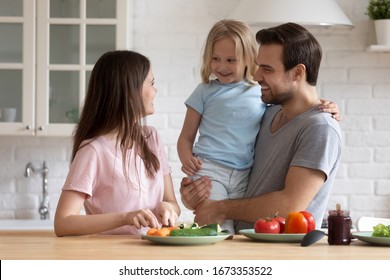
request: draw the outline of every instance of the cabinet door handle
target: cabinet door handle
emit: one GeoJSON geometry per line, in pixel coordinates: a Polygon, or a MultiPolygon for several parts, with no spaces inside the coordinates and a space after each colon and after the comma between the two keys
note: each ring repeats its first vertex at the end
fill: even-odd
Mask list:
{"type": "Polygon", "coordinates": [[[39,126],[38,130],[39,129],[41,131],[45,130],[44,129],[44,127],[43,126],[39,126]]]}
{"type": "Polygon", "coordinates": [[[26,125],[25,129],[27,130],[31,130],[31,125],[26,125]]]}

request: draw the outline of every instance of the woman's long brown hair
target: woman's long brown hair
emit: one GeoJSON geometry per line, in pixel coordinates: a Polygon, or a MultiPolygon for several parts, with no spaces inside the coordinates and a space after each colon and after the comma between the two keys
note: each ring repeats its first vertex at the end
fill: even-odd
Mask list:
{"type": "Polygon", "coordinates": [[[73,161],[78,150],[82,148],[81,143],[85,140],[92,140],[102,135],[110,133],[116,133],[117,137],[116,142],[120,147],[122,151],[123,161],[123,170],[126,178],[129,179],[128,175],[126,157],[128,149],[131,148],[141,156],[149,176],[154,178],[154,173],[159,169],[160,165],[158,158],[148,147],[147,142],[148,136],[140,123],[142,119],[145,115],[145,111],[142,100],[142,92],[143,84],[151,67],[149,59],[142,55],[136,52],[122,50],[124,51],[111,51],[104,54],[99,58],[92,71],[86,96],[82,112],[74,134],[74,141],[71,161],[73,161]]]}

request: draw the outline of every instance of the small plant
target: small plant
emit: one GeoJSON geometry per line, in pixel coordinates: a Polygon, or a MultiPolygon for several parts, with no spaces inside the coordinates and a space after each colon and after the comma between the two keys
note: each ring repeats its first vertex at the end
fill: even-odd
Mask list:
{"type": "Polygon", "coordinates": [[[369,4],[367,8],[367,12],[366,13],[370,19],[374,20],[385,19],[390,19],[390,0],[370,0],[369,4]]]}

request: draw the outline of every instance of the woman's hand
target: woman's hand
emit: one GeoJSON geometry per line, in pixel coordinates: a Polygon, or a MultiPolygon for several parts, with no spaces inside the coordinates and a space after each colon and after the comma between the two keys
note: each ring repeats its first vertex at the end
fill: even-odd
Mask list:
{"type": "Polygon", "coordinates": [[[192,210],[196,209],[199,204],[209,197],[210,193],[211,185],[211,181],[206,177],[202,177],[196,180],[192,180],[188,178],[183,178],[181,182],[180,192],[181,194],[181,199],[183,203],[187,208],[192,210]]]}
{"type": "Polygon", "coordinates": [[[159,222],[157,218],[150,209],[144,209],[128,212],[121,212],[100,214],[80,215],[80,210],[85,200],[86,195],[76,191],[63,191],[58,202],[56,212],[54,223],[55,233],[57,236],[76,235],[83,235],[100,233],[118,228],[125,225],[135,226],[138,230],[142,227],[159,227],[159,222]]]}
{"type": "Polygon", "coordinates": [[[143,210],[139,210],[131,212],[126,213],[126,218],[125,216],[128,225],[135,226],[138,230],[142,227],[148,227],[155,228],[159,227],[159,223],[157,218],[156,217],[150,209],[141,209],[143,210]]]}
{"type": "Polygon", "coordinates": [[[327,112],[332,114],[332,116],[335,120],[340,121],[341,119],[340,111],[337,104],[331,101],[320,99],[320,100],[322,104],[320,106],[319,104],[319,109],[323,112],[327,112]]]}
{"type": "Polygon", "coordinates": [[[162,226],[174,226],[178,217],[178,215],[176,211],[174,206],[169,202],[165,201],[161,201],[163,202],[159,203],[155,210],[156,214],[158,218],[161,222],[162,226]]]}

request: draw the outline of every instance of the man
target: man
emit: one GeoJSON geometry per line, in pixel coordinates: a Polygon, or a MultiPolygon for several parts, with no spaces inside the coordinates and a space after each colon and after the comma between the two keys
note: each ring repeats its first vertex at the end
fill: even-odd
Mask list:
{"type": "Polygon", "coordinates": [[[244,199],[213,201],[208,199],[209,181],[205,178],[192,182],[183,178],[181,190],[183,204],[190,209],[195,209],[197,222],[201,224],[214,223],[221,223],[226,219],[236,219],[236,232],[245,228],[252,228],[257,218],[270,216],[277,212],[286,218],[289,212],[306,210],[312,213],[316,222],[316,227],[320,228],[340,160],[342,144],[340,127],[337,121],[330,114],[319,111],[318,107],[321,103],[317,94],[316,85],[322,54],[321,47],[312,34],[300,25],[291,22],[271,28],[260,30],[255,36],[260,45],[256,61],[258,69],[254,77],[261,87],[263,101],[268,104],[275,104],[267,109],[262,121],[260,130],[256,144],[254,164],[251,172],[247,191],[244,199]]]}

